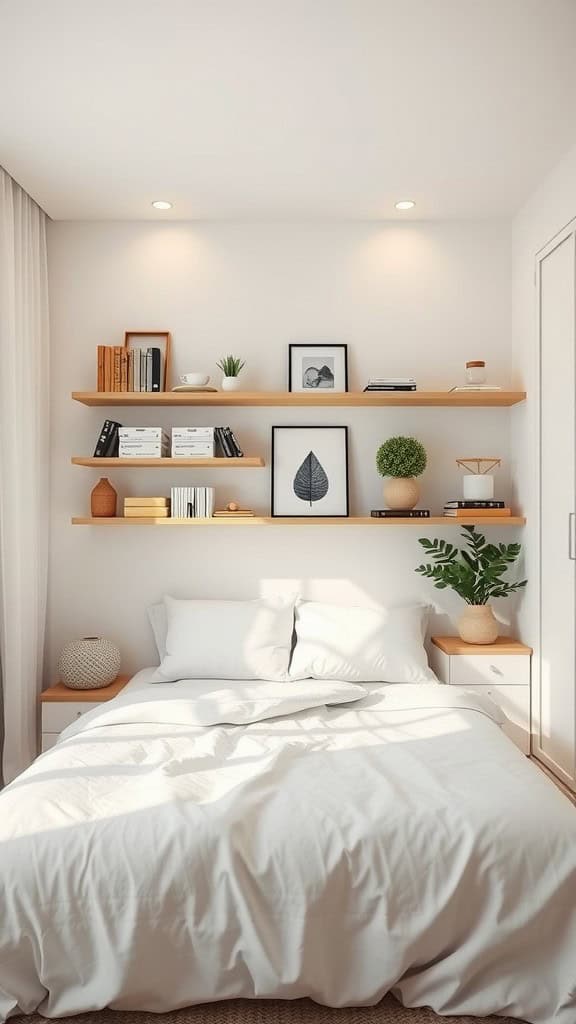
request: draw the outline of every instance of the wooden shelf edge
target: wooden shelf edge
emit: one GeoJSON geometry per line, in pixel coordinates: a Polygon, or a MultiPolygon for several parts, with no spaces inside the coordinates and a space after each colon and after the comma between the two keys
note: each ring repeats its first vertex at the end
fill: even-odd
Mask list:
{"type": "Polygon", "coordinates": [[[411,527],[419,527],[424,531],[428,526],[453,528],[464,525],[476,525],[481,529],[487,526],[511,527],[525,525],[526,519],[522,516],[484,518],[479,522],[473,518],[456,520],[443,516],[407,519],[403,518],[377,519],[370,517],[276,517],[262,516],[231,518],[190,519],[172,518],[126,518],[119,516],[111,518],[73,517],[71,521],[73,525],[101,526],[159,526],[170,527],[182,526],[186,527],[265,526],[368,526],[377,528],[394,526],[411,527]]]}
{"type": "Polygon", "coordinates": [[[72,464],[91,468],[229,468],[260,468],[265,466],[264,458],[256,456],[245,456],[241,458],[222,457],[206,458],[108,458],[75,456],[71,458],[72,464]]]}
{"type": "Polygon", "coordinates": [[[354,392],[336,393],[316,392],[312,393],[270,392],[164,392],[158,393],[72,392],[72,399],[88,406],[153,406],[238,406],[339,407],[383,407],[390,406],[421,407],[430,406],[453,407],[510,407],[525,400],[527,393],[514,391],[486,392],[425,391],[412,392],[354,392]]]}

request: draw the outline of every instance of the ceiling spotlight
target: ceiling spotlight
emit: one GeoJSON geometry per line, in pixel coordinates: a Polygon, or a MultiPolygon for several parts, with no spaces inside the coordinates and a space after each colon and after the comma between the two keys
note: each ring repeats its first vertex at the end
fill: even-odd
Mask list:
{"type": "Polygon", "coordinates": [[[411,209],[415,207],[415,202],[411,200],[403,200],[395,203],[395,208],[399,210],[407,210],[411,209]]]}
{"type": "Polygon", "coordinates": [[[151,203],[152,207],[158,210],[166,210],[171,209],[173,205],[170,201],[158,200],[151,203]]]}

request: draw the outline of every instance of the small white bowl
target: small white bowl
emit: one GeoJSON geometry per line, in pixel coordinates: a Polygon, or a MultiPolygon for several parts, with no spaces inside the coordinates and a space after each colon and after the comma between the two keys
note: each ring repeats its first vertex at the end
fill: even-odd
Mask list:
{"type": "Polygon", "coordinates": [[[210,376],[201,372],[190,372],[180,376],[180,380],[183,385],[195,386],[199,387],[204,386],[210,381],[210,376]]]}

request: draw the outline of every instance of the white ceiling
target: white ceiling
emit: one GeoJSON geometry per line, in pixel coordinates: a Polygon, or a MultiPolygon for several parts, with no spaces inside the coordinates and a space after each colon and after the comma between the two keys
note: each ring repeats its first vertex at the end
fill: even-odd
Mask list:
{"type": "Polygon", "coordinates": [[[0,162],[54,219],[317,218],[474,218],[510,216],[576,139],[576,0],[0,0],[0,162]],[[410,214],[396,214],[394,200],[414,197],[418,207],[410,214]],[[151,200],[172,199],[175,209],[162,215],[150,209],[151,200]]]}

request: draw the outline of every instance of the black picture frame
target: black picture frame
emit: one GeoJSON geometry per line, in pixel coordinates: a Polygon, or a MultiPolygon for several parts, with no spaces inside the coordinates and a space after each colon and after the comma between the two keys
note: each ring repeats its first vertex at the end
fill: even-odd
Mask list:
{"type": "MultiPolygon", "coordinates": [[[[271,499],[270,506],[272,518],[338,518],[347,519],[350,514],[349,489],[349,440],[348,425],[317,425],[295,424],[283,424],[281,425],[273,425],[271,429],[271,499]],[[344,489],[343,494],[345,511],[340,512],[336,511],[301,512],[279,509],[276,497],[277,468],[276,461],[278,448],[277,439],[277,431],[307,431],[311,433],[325,431],[331,431],[342,432],[344,445],[343,452],[344,457],[343,478],[344,489]]],[[[303,452],[311,442],[306,441],[306,444],[301,447],[303,452]]]]}
{"type": "Polygon", "coordinates": [[[343,391],[338,388],[330,388],[314,387],[298,389],[301,393],[313,393],[316,391],[320,393],[324,393],[328,391],[335,393],[343,393],[348,392],[348,345],[345,343],[322,343],[318,344],[310,343],[290,343],[288,355],[288,388],[289,392],[293,392],[295,383],[293,372],[293,354],[295,350],[302,350],[309,349],[315,352],[318,350],[343,350],[344,366],[344,386],[343,391]]]}

